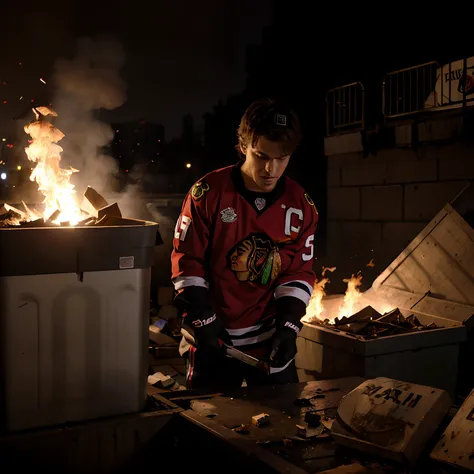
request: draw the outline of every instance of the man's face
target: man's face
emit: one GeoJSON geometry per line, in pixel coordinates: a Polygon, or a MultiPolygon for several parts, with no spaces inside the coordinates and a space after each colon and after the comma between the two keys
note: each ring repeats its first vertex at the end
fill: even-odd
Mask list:
{"type": "Polygon", "coordinates": [[[245,154],[245,161],[241,169],[243,174],[244,182],[247,188],[252,191],[269,192],[274,189],[278,181],[283,174],[289,162],[290,156],[282,147],[281,143],[268,140],[264,137],[260,137],[254,148],[250,144],[241,152],[245,154]]]}

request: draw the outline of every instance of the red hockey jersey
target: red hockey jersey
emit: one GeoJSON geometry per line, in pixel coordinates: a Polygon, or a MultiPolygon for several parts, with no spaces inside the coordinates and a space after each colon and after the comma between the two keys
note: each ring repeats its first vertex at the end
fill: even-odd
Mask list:
{"type": "Polygon", "coordinates": [[[274,332],[269,324],[274,319],[278,298],[286,296],[297,298],[307,305],[316,279],[312,269],[314,256],[313,241],[318,219],[318,214],[315,205],[303,188],[290,178],[282,177],[271,195],[250,193],[244,187],[239,164],[213,171],[196,183],[186,197],[175,229],[172,254],[172,280],[176,290],[191,286],[200,286],[209,288],[214,309],[217,315],[224,323],[235,345],[244,346],[261,341],[274,332]]]}

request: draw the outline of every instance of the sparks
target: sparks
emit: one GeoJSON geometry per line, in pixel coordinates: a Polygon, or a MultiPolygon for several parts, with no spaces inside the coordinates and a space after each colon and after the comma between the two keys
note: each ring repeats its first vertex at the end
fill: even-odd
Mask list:
{"type": "Polygon", "coordinates": [[[45,84],[46,84],[46,81],[42,78],[40,78],[40,81],[45,84]]]}

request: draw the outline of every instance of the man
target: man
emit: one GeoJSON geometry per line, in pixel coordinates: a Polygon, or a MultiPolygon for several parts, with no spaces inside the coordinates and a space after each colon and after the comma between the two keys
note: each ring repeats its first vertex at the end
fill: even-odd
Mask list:
{"type": "Polygon", "coordinates": [[[299,121],[295,113],[275,100],[263,99],[250,105],[243,116],[238,131],[238,149],[242,157],[241,162],[209,173],[196,183],[186,197],[175,230],[172,254],[172,279],[176,292],[175,304],[183,315],[183,324],[191,330],[194,341],[191,346],[183,340],[182,353],[189,349],[187,356],[187,384],[189,389],[240,387],[244,379],[248,385],[298,382],[294,358],[297,352],[296,342],[316,278],[312,270],[314,254],[313,241],[318,219],[316,207],[307,193],[294,181],[283,175],[301,137],[299,121]],[[222,347],[223,342],[256,357],[271,361],[270,374],[225,356],[222,347]]]}

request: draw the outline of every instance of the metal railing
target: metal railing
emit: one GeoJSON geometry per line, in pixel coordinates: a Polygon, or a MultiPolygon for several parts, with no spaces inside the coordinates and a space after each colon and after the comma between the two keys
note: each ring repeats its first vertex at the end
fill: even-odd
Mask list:
{"type": "MultiPolygon", "coordinates": [[[[407,117],[417,114],[454,108],[463,108],[474,105],[474,56],[442,65],[434,61],[392,72],[385,75],[382,88],[382,116],[387,120],[392,118],[407,117]]],[[[326,132],[328,136],[349,131],[356,131],[364,128],[366,124],[366,117],[365,92],[362,82],[353,83],[332,89],[326,92],[326,132]]],[[[380,111],[380,101],[375,109],[380,111]]]]}
{"type": "Polygon", "coordinates": [[[365,125],[364,121],[365,113],[365,97],[364,88],[361,82],[357,82],[346,85],[329,90],[326,94],[326,121],[327,135],[332,135],[336,133],[352,130],[363,129],[365,125]]]}
{"type": "Polygon", "coordinates": [[[389,73],[384,77],[382,88],[382,112],[385,117],[396,117],[409,114],[424,109],[425,104],[435,87],[439,64],[435,62],[430,62],[421,65],[400,70],[389,73]]]}
{"type": "Polygon", "coordinates": [[[441,65],[435,61],[393,72],[386,75],[383,82],[382,99],[382,111],[385,118],[394,118],[432,110],[461,107],[474,100],[474,77],[468,73],[474,70],[474,58],[465,58],[460,60],[441,65]]]}

